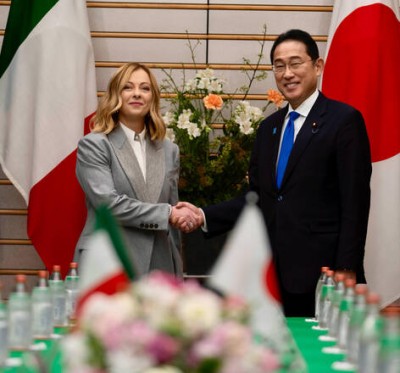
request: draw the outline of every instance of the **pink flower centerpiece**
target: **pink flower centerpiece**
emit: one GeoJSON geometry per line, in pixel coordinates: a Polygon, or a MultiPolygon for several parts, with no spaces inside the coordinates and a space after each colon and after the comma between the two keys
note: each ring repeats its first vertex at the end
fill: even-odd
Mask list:
{"type": "Polygon", "coordinates": [[[250,310],[242,300],[237,298],[223,298],[204,288],[194,281],[181,281],[169,275],[159,272],[154,272],[131,285],[130,291],[109,296],[98,293],[93,295],[83,307],[78,330],[65,337],[63,344],[66,372],[75,373],[205,373],[263,373],[275,371],[279,365],[278,357],[269,349],[255,342],[247,323],[250,310]]]}

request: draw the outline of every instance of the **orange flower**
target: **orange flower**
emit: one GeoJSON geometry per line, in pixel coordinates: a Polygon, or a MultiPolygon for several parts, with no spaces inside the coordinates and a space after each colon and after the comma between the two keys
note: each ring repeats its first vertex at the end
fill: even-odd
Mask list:
{"type": "Polygon", "coordinates": [[[277,91],[273,89],[269,89],[267,92],[267,100],[273,102],[277,107],[281,107],[285,99],[283,95],[277,91]]]}
{"type": "Polygon", "coordinates": [[[214,94],[209,94],[209,95],[203,98],[203,100],[204,104],[207,109],[219,110],[222,108],[223,102],[221,96],[214,94]]]}

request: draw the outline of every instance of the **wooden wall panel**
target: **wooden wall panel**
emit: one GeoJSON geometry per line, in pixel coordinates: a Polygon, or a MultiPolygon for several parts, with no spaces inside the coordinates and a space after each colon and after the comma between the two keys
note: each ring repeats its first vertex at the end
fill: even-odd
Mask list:
{"type": "Polygon", "coordinates": [[[112,31],[116,32],[129,30],[132,32],[143,32],[166,33],[183,32],[190,27],[191,32],[200,33],[206,32],[206,22],[207,10],[163,9],[138,9],[132,8],[128,9],[118,8],[88,8],[88,12],[90,23],[90,29],[93,31],[112,31]]]}

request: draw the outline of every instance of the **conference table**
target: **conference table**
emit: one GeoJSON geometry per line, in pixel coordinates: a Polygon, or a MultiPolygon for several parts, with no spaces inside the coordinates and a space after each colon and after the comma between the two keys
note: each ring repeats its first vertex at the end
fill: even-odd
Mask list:
{"type": "MultiPolygon", "coordinates": [[[[287,318],[287,324],[293,338],[294,354],[297,354],[298,364],[291,365],[291,369],[287,368],[281,369],[278,373],[330,373],[338,372],[331,367],[333,363],[344,359],[344,354],[327,354],[323,352],[323,349],[334,345],[336,343],[329,341],[321,340],[320,336],[326,335],[327,331],[317,329],[315,323],[310,322],[303,318],[287,318]]],[[[54,332],[60,335],[60,338],[42,341],[36,341],[35,346],[37,346],[36,351],[32,352],[11,352],[8,361],[17,363],[19,360],[19,365],[11,366],[0,368],[0,372],[5,373],[62,373],[62,355],[59,346],[59,342],[66,330],[61,329],[54,332]]],[[[352,372],[351,370],[347,371],[342,370],[342,372],[352,372]]]]}

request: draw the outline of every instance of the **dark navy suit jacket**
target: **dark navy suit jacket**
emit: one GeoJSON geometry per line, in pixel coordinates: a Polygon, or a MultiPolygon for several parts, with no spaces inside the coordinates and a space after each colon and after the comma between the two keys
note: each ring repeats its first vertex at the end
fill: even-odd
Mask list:
{"type": "MultiPolygon", "coordinates": [[[[368,138],[364,121],[360,112],[348,105],[326,98],[321,92],[296,138],[280,189],[276,185],[276,165],[282,128],[288,107],[275,112],[263,121],[258,131],[249,167],[250,190],[257,192],[259,196],[259,204],[266,222],[281,286],[290,293],[306,293],[314,290],[322,266],[328,266],[334,269],[344,269],[356,271],[358,282],[365,282],[363,265],[364,251],[370,203],[371,158],[368,138]]],[[[245,203],[244,196],[236,199],[204,208],[208,229],[210,237],[231,229],[245,203]]],[[[251,245],[242,250],[252,250],[251,245]]]]}

